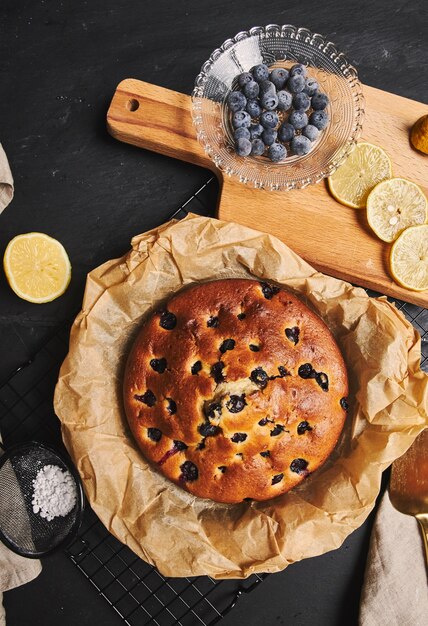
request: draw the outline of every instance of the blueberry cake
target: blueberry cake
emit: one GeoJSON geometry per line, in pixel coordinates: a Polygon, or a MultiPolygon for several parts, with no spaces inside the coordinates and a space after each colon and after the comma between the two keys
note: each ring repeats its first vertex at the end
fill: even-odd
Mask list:
{"type": "Polygon", "coordinates": [[[225,279],[192,286],[173,297],[164,308],[152,314],[139,333],[128,360],[124,384],[124,404],[131,430],[143,454],[167,477],[194,495],[226,503],[236,503],[248,499],[262,501],[287,492],[320,466],[333,450],[344,424],[347,406],[347,373],[339,348],[325,323],[293,294],[270,283],[241,279],[225,279]]]}

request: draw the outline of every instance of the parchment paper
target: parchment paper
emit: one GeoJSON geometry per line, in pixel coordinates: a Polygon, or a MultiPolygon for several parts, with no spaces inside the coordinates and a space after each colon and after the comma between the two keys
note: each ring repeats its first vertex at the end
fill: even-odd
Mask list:
{"type": "Polygon", "coordinates": [[[181,221],[173,221],[132,239],[132,250],[120,259],[109,261],[89,274],[81,313],[72,327],[69,353],[62,367],[55,393],[55,410],[61,421],[64,441],[80,473],[88,499],[105,526],[137,554],[168,576],[192,576],[207,574],[215,578],[244,578],[256,572],[276,572],[296,561],[335,549],[366,519],[378,495],[382,471],[408,448],[427,423],[428,397],[428,378],[420,369],[420,338],[409,322],[386,298],[370,299],[364,290],[317,272],[278,239],[240,225],[192,215],[181,221]],[[194,497],[169,481],[145,461],[129,431],[122,405],[122,379],[126,357],[143,319],[161,302],[189,283],[225,277],[256,277],[271,280],[297,293],[325,319],[339,344],[347,364],[350,381],[350,408],[343,436],[328,462],[292,492],[263,503],[221,504],[194,497]]]}

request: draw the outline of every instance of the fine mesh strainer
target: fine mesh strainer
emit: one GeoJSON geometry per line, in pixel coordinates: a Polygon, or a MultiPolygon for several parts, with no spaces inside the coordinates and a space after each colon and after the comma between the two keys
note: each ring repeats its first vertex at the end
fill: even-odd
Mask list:
{"type": "Polygon", "coordinates": [[[80,479],[75,468],[56,451],[40,443],[32,441],[9,448],[0,458],[0,540],[13,551],[25,557],[34,558],[45,556],[69,542],[78,531],[82,518],[84,506],[84,498],[80,479]],[[63,471],[68,470],[73,478],[76,491],[76,502],[73,508],[67,515],[55,517],[50,521],[33,512],[32,499],[34,490],[33,482],[39,471],[47,465],[55,465],[63,471]]]}

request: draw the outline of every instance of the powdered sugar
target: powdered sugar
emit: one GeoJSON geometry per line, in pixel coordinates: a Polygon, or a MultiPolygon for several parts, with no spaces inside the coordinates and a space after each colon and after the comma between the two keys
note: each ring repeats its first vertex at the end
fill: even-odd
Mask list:
{"type": "Polygon", "coordinates": [[[34,490],[32,498],[32,504],[33,512],[50,521],[59,516],[65,517],[75,506],[77,497],[75,483],[71,473],[67,470],[64,471],[59,467],[55,465],[46,465],[39,470],[33,482],[33,486],[34,490]]]}

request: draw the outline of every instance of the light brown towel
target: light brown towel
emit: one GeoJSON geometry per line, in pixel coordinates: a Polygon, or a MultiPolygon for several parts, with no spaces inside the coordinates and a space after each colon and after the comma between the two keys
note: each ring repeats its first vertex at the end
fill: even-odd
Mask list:
{"type": "Polygon", "coordinates": [[[8,160],[1,144],[0,145],[0,213],[4,210],[13,198],[14,190],[14,186],[13,179],[9,165],[8,160]]]}
{"type": "Polygon", "coordinates": [[[360,626],[426,626],[428,622],[428,586],[424,547],[417,521],[412,517],[398,512],[391,504],[388,493],[386,492],[377,513],[372,533],[361,599],[359,622],[360,626]]]}

